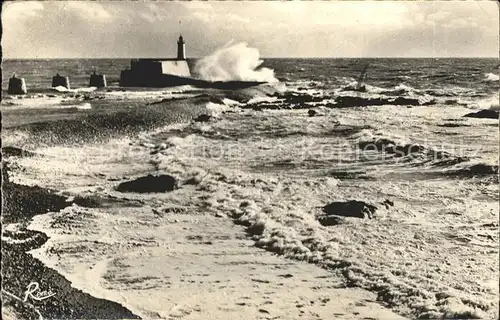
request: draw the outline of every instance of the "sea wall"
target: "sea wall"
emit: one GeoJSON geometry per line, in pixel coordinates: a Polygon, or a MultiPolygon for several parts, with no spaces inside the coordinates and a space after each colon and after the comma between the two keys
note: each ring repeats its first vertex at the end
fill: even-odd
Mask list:
{"type": "Polygon", "coordinates": [[[189,67],[186,60],[174,60],[172,61],[160,61],[161,68],[162,72],[162,74],[168,74],[187,77],[191,76],[190,72],[189,67]]]}

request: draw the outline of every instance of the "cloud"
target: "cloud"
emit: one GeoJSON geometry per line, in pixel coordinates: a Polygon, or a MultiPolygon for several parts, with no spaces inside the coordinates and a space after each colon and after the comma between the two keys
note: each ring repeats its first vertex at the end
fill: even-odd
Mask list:
{"type": "Polygon", "coordinates": [[[177,36],[182,33],[187,43],[188,57],[202,57],[231,40],[248,42],[250,46],[258,48],[264,57],[300,56],[304,57],[367,56],[417,56],[448,55],[455,56],[496,55],[498,51],[498,7],[494,2],[486,1],[438,1],[371,1],[249,2],[227,1],[216,2],[196,1],[183,2],[81,1],[35,1],[4,4],[2,19],[4,23],[4,33],[2,41],[5,57],[166,57],[175,55],[177,36]]]}
{"type": "Polygon", "coordinates": [[[3,4],[2,13],[2,19],[6,24],[11,23],[17,21],[21,22],[22,20],[31,18],[35,18],[39,16],[44,7],[43,3],[36,1],[28,1],[24,2],[8,2],[3,4]]]}
{"type": "Polygon", "coordinates": [[[75,13],[86,19],[93,21],[97,20],[98,21],[107,21],[112,19],[112,15],[100,4],[96,2],[80,1],[66,1],[59,3],[63,6],[64,10],[70,13],[75,13]]]}

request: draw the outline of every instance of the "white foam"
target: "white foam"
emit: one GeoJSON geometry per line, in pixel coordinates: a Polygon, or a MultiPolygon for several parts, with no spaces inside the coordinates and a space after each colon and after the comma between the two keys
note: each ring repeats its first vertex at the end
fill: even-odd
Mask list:
{"type": "Polygon", "coordinates": [[[25,100],[17,100],[20,102],[11,103],[6,106],[2,106],[3,111],[21,110],[38,109],[68,109],[87,110],[92,108],[91,104],[87,102],[83,102],[76,99],[72,100],[64,100],[60,97],[56,98],[40,98],[25,100]]]}
{"type": "Polygon", "coordinates": [[[232,108],[231,107],[225,104],[219,104],[211,102],[208,102],[205,108],[211,112],[213,116],[218,116],[223,112],[228,110],[232,108]]]}
{"type": "Polygon", "coordinates": [[[493,82],[498,81],[500,80],[500,76],[498,74],[490,73],[486,73],[485,76],[485,81],[493,82]]]}
{"type": "Polygon", "coordinates": [[[48,146],[38,145],[36,151],[37,155],[31,157],[15,158],[10,160],[13,166],[20,166],[27,169],[24,175],[18,174],[14,171],[11,175],[14,182],[30,185],[36,184],[60,190],[80,186],[96,185],[100,183],[104,185],[110,185],[106,178],[120,177],[153,168],[151,164],[144,160],[149,151],[135,144],[128,138],[110,140],[103,144],[94,144],[63,146],[48,146]]]}
{"type": "Polygon", "coordinates": [[[222,101],[223,101],[225,105],[230,106],[237,106],[242,104],[238,101],[233,100],[228,98],[223,98],[222,101]]]}
{"type": "Polygon", "coordinates": [[[271,97],[263,96],[259,96],[257,97],[252,98],[246,103],[249,104],[254,104],[264,102],[269,102],[269,103],[278,101],[280,99],[277,97],[271,97]]]}
{"type": "Polygon", "coordinates": [[[499,98],[498,94],[486,98],[475,100],[469,105],[473,107],[480,109],[498,109],[499,107],[499,98]]]}
{"type": "Polygon", "coordinates": [[[96,88],[98,87],[91,87],[79,88],[69,89],[65,87],[61,86],[55,86],[57,87],[52,87],[53,90],[60,92],[70,92],[74,93],[83,92],[92,92],[98,89],[96,88]]]}
{"type": "MultiPolygon", "coordinates": [[[[391,106],[359,109],[330,109],[325,116],[308,118],[305,110],[258,113],[246,118],[246,111],[230,116],[239,117],[234,121],[217,121],[206,124],[194,123],[165,129],[184,128],[197,132],[185,137],[140,136],[141,149],[137,156],[120,159],[118,154],[126,154],[130,144],[138,141],[114,141],[121,147],[102,146],[106,151],[102,156],[87,146],[79,148],[86,156],[63,156],[60,149],[45,149],[46,153],[58,158],[56,162],[46,158],[33,165],[33,160],[21,160],[16,163],[27,170],[16,175],[28,176],[39,183],[54,184],[65,190],[84,178],[77,164],[88,167],[87,189],[101,187],[101,192],[117,197],[126,197],[112,189],[115,185],[94,176],[98,173],[123,177],[142,176],[152,172],[169,173],[180,181],[181,189],[165,194],[126,194],[127,199],[143,201],[143,208],[117,208],[111,215],[104,208],[88,218],[89,210],[71,209],[82,218],[65,240],[50,236],[69,248],[78,236],[85,251],[74,255],[62,252],[64,264],[54,266],[67,272],[68,278],[84,288],[97,288],[107,281],[103,276],[102,260],[111,265],[111,261],[102,257],[137,262],[115,268],[123,279],[142,279],[158,269],[162,279],[155,278],[156,284],[163,285],[165,276],[158,267],[169,261],[169,239],[165,221],[155,216],[147,206],[152,206],[159,212],[172,205],[200,214],[218,214],[263,231],[252,235],[258,246],[291,258],[342,268],[348,280],[363,288],[382,288],[395,307],[415,318],[422,309],[442,314],[475,312],[473,301],[493,313],[499,290],[481,285],[497,276],[497,256],[476,245],[480,233],[490,232],[482,227],[463,228],[473,222],[478,224],[498,220],[498,203],[484,193],[485,188],[466,181],[438,179],[422,181],[394,180],[392,173],[416,173],[424,169],[377,165],[388,174],[385,180],[340,180],[326,175],[327,171],[345,165],[347,171],[357,169],[369,171],[373,163],[365,164],[355,158],[356,139],[368,141],[379,138],[389,138],[401,145],[424,137],[447,117],[460,118],[466,108],[403,108],[391,106]],[[372,220],[346,219],[345,224],[332,227],[321,226],[314,216],[322,213],[321,206],[334,201],[346,201],[351,199],[372,203],[378,207],[377,218],[372,220]],[[339,124],[374,127],[348,137],[334,134],[339,124]],[[435,296],[445,287],[457,302],[442,308],[435,296]],[[60,176],[42,167],[65,167],[69,162],[70,168],[60,176]],[[386,199],[394,200],[395,205],[389,209],[380,203],[386,199]],[[223,132],[232,139],[212,139],[217,132],[223,132]],[[474,238],[470,243],[457,240],[458,236],[474,238]],[[97,263],[97,272],[88,277],[91,268],[97,263]],[[196,186],[183,183],[195,177],[196,186]],[[461,261],[480,254],[482,259],[461,261]],[[453,272],[443,272],[442,265],[446,265],[453,272]],[[157,149],[162,150],[153,156],[149,152],[157,149]],[[464,193],[478,196],[463,198],[464,193]],[[117,229],[125,238],[119,238],[117,229]],[[467,274],[468,282],[462,281],[467,274]]],[[[479,125],[475,129],[462,132],[461,138],[476,134],[484,137],[478,149],[487,146],[496,157],[498,153],[498,129],[479,125]]],[[[144,286],[139,293],[129,290],[126,295],[140,299],[142,294],[148,296],[141,301],[141,307],[149,311],[163,311],[157,302],[162,300],[162,291],[144,286]]],[[[60,215],[35,217],[35,224],[46,218],[44,229],[58,228],[50,224],[60,215]]],[[[450,143],[461,142],[454,136],[438,136],[433,137],[450,143]]],[[[60,234],[67,231],[66,226],[60,226],[60,234]]],[[[125,299],[109,294],[118,301],[125,299]]],[[[138,305],[131,297],[128,303],[138,305]]]]}
{"type": "Polygon", "coordinates": [[[234,80],[251,81],[278,82],[274,75],[274,71],[268,68],[259,68],[263,62],[260,58],[258,49],[248,47],[247,43],[243,42],[236,43],[230,42],[210,55],[197,61],[195,68],[195,73],[199,74],[202,79],[213,81],[227,81],[234,80]]]}
{"type": "Polygon", "coordinates": [[[75,107],[78,109],[83,110],[87,110],[92,108],[92,107],[90,103],[84,103],[82,104],[77,104],[75,107]]]}

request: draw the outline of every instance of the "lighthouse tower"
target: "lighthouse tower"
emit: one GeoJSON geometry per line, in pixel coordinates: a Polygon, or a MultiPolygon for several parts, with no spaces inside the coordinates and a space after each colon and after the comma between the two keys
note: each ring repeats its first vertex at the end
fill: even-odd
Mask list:
{"type": "Polygon", "coordinates": [[[178,46],[177,55],[177,59],[180,60],[186,60],[185,47],[185,43],[181,34],[177,42],[178,46]]]}

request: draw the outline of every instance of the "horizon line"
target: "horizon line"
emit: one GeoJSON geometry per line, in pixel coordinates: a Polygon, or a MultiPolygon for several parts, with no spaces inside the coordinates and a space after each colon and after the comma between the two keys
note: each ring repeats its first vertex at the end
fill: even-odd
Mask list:
{"type": "MultiPolygon", "coordinates": [[[[386,56],[375,56],[371,57],[357,56],[349,56],[329,57],[325,56],[311,57],[278,57],[274,56],[268,57],[260,57],[260,59],[475,59],[479,58],[490,59],[500,59],[500,55],[498,56],[418,56],[408,57],[386,56]]],[[[2,61],[11,60],[67,60],[86,59],[90,60],[95,59],[171,59],[173,58],[161,57],[53,57],[46,57],[42,58],[38,57],[3,57],[2,61]]],[[[200,59],[205,57],[189,57],[185,60],[200,59]]]]}

